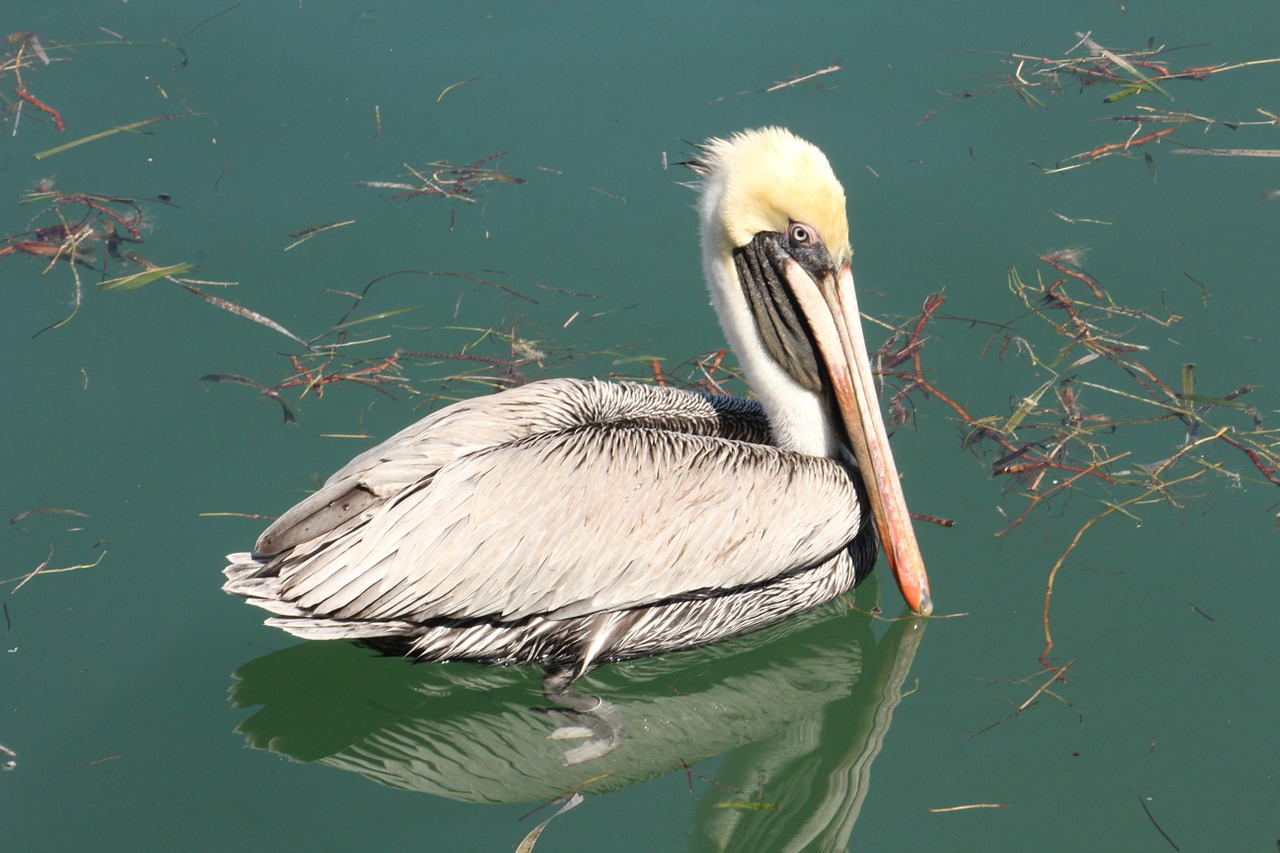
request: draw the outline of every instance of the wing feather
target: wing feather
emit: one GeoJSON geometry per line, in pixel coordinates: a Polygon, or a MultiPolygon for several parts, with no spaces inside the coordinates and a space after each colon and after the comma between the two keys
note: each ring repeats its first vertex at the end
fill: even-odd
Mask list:
{"type": "Polygon", "coordinates": [[[485,618],[516,620],[538,613],[561,619],[753,584],[820,563],[847,546],[861,525],[857,492],[848,472],[835,462],[711,436],[674,433],[650,427],[580,426],[463,454],[435,470],[427,487],[401,490],[362,522],[332,538],[324,535],[298,545],[279,565],[281,595],[316,618],[422,621],[435,618],[485,618]]]}
{"type": "Polygon", "coordinates": [[[456,403],[409,426],[387,440],[355,457],[327,480],[322,488],[283,514],[259,538],[254,552],[269,555],[281,553],[302,543],[373,517],[385,502],[410,489],[424,487],[439,468],[452,460],[541,434],[547,434],[586,425],[661,425],[678,431],[757,442],[768,441],[768,424],[757,403],[730,397],[709,397],[689,391],[644,385],[561,378],[537,382],[497,394],[456,403]]]}

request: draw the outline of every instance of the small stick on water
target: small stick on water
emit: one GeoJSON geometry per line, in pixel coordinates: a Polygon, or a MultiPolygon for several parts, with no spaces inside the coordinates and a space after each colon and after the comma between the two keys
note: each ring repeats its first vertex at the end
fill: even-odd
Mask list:
{"type": "Polygon", "coordinates": [[[1172,846],[1175,851],[1180,851],[1179,847],[1172,839],[1162,828],[1156,820],[1146,803],[1144,798],[1139,794],[1138,798],[1141,806],[1152,824],[1166,841],[1172,846]]]}
{"type": "Polygon", "coordinates": [[[27,528],[20,526],[20,522],[34,515],[45,514],[56,514],[69,515],[81,518],[89,518],[88,514],[78,511],[69,509],[50,507],[43,507],[22,512],[14,516],[10,520],[10,525],[20,530],[26,530],[27,528]]]}
{"type": "Polygon", "coordinates": [[[44,575],[67,572],[96,567],[107,554],[108,548],[104,547],[97,560],[90,564],[84,564],[54,569],[47,569],[54,552],[53,546],[51,544],[48,557],[31,572],[25,575],[2,581],[0,583],[10,583],[16,581],[21,581],[9,592],[12,596],[29,581],[37,575],[44,575]]]}
{"type": "Polygon", "coordinates": [[[731,98],[743,95],[769,93],[792,87],[816,78],[843,70],[844,66],[840,63],[836,63],[827,67],[811,73],[792,78],[788,80],[776,83],[768,88],[755,90],[746,90],[719,97],[709,103],[713,105],[731,98]]]}
{"type": "Polygon", "coordinates": [[[1033,704],[1035,700],[1051,686],[1056,681],[1060,680],[1064,681],[1066,680],[1063,676],[1066,670],[1074,663],[1074,659],[1065,664],[1060,668],[1055,669],[1050,667],[1051,673],[1051,677],[1042,685],[1025,701],[1014,712],[1015,715],[1020,713],[1033,704]]]}
{"type": "Polygon", "coordinates": [[[1217,622],[1214,618],[1210,616],[1193,603],[1191,603],[1190,606],[1194,611],[1203,617],[1207,620],[1211,622],[1217,622]]]}
{"type": "Polygon", "coordinates": [[[300,230],[301,231],[290,232],[289,236],[297,239],[292,243],[285,247],[283,251],[287,252],[301,244],[324,232],[356,223],[354,219],[345,221],[329,223],[300,230]]]}
{"type": "Polygon", "coordinates": [[[547,800],[530,810],[520,816],[516,821],[521,821],[535,814],[548,806],[561,802],[567,797],[580,791],[587,786],[595,782],[609,777],[611,773],[603,773],[583,781],[563,791],[559,794],[547,800]]]}
{"type": "Polygon", "coordinates": [[[113,755],[88,761],[75,765],[76,768],[91,766],[122,758],[123,758],[123,755],[113,755]]]}
{"type": "Polygon", "coordinates": [[[238,8],[241,4],[237,3],[205,19],[191,28],[177,39],[176,42],[181,42],[200,29],[218,18],[238,8]]]}
{"type": "Polygon", "coordinates": [[[909,512],[910,517],[915,520],[933,524],[944,527],[952,527],[956,524],[954,519],[941,518],[933,516],[909,512]]]}
{"type": "Polygon", "coordinates": [[[1202,148],[1187,146],[1172,149],[1173,154],[1190,154],[1216,156],[1247,157],[1262,158],[1273,158],[1280,157],[1280,149],[1254,149],[1232,148],[1202,148]]]}
{"type": "Polygon", "coordinates": [[[440,103],[446,94],[452,90],[467,83],[485,79],[482,77],[472,77],[454,83],[444,88],[437,97],[437,103],[440,103]]]}
{"type": "Polygon", "coordinates": [[[777,83],[763,91],[767,93],[777,91],[781,89],[791,87],[815,78],[843,70],[844,66],[840,62],[803,76],[796,77],[786,81],[777,83]]]}

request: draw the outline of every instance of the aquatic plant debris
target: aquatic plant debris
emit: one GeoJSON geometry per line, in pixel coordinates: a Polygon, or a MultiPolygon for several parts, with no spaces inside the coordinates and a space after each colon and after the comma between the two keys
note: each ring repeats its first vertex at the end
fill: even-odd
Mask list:
{"type": "Polygon", "coordinates": [[[290,232],[290,237],[295,238],[294,242],[285,247],[283,251],[287,252],[320,234],[328,231],[354,224],[356,220],[344,220],[344,221],[328,223],[300,230],[301,231],[290,232]]]}
{"type": "Polygon", "coordinates": [[[49,569],[48,566],[52,561],[54,553],[54,546],[50,545],[48,556],[29,573],[1,581],[0,585],[16,583],[15,587],[10,591],[10,595],[14,595],[31,580],[39,575],[46,575],[70,572],[94,568],[100,564],[107,554],[109,549],[109,543],[100,542],[102,549],[97,558],[91,563],[49,569]]]}
{"type": "Polygon", "coordinates": [[[473,196],[479,185],[490,182],[521,185],[527,182],[523,179],[512,176],[493,168],[481,168],[502,156],[506,151],[499,151],[480,159],[470,166],[462,167],[454,166],[444,161],[432,162],[421,168],[416,168],[405,162],[404,167],[407,172],[400,181],[358,181],[354,186],[378,189],[391,189],[400,191],[389,197],[400,200],[421,196],[436,196],[475,204],[476,200],[473,196]]]}
{"type": "Polygon", "coordinates": [[[1165,831],[1156,820],[1146,802],[1146,798],[1139,794],[1138,799],[1141,806],[1151,823],[1168,844],[1176,851],[1180,851],[1180,848],[1165,831]]]}
{"type": "Polygon", "coordinates": [[[1214,478],[1233,485],[1244,479],[1280,487],[1280,430],[1265,428],[1260,408],[1242,402],[1256,387],[1245,384],[1223,394],[1202,394],[1196,388],[1194,364],[1184,364],[1178,383],[1165,381],[1139,360],[1152,346],[1140,341],[1143,329],[1165,329],[1184,320],[1179,314],[1126,307],[1116,302],[1097,277],[1085,270],[1082,250],[1046,252],[1037,258],[1054,274],[1027,281],[1014,267],[1007,271],[1007,287],[1022,311],[1015,321],[996,322],[941,314],[942,295],[929,296],[919,314],[894,327],[889,340],[873,358],[899,388],[884,392],[892,424],[906,424],[913,416],[917,400],[936,400],[955,412],[962,435],[962,447],[980,459],[987,458],[991,475],[1008,479],[1007,495],[1024,503],[1020,512],[1000,509],[1009,522],[994,535],[1000,538],[1088,482],[1103,490],[1098,513],[1082,523],[1046,577],[1042,619],[1045,644],[1038,660],[1058,681],[1068,667],[1050,662],[1055,643],[1051,625],[1051,607],[1057,573],[1093,526],[1112,514],[1130,514],[1154,502],[1181,509],[1195,496],[1188,488],[1214,478]],[[929,327],[944,320],[992,330],[981,353],[1028,364],[1032,387],[1023,394],[1009,394],[1008,411],[977,415],[945,393],[923,362],[929,327]],[[1182,446],[1167,458],[1141,458],[1162,444],[1144,437],[1161,426],[1176,428],[1182,446]],[[1023,327],[1029,319],[1051,334],[1048,340],[1023,327]],[[1085,299],[1073,294],[1072,288],[1086,289],[1085,299]]]}
{"type": "MultiPolygon", "coordinates": [[[[34,80],[45,67],[72,61],[87,50],[100,46],[123,47],[153,47],[157,44],[134,42],[117,33],[99,27],[114,40],[104,42],[84,42],[66,44],[42,38],[35,32],[16,32],[8,35],[6,41],[10,47],[0,58],[0,125],[7,122],[12,125],[11,135],[16,136],[23,125],[52,124],[58,133],[66,132],[70,123],[63,111],[56,106],[59,99],[37,88],[34,80]]],[[[35,158],[40,160],[106,137],[124,132],[137,132],[144,126],[196,114],[189,109],[185,112],[141,120],[88,135],[35,154],[35,158]]],[[[181,46],[163,38],[159,43],[178,51],[183,58],[178,68],[186,65],[186,56],[181,46]]]]}
{"type": "MultiPolygon", "coordinates": [[[[1102,45],[1092,32],[1076,33],[1076,41],[1059,58],[1020,52],[997,53],[1004,68],[994,73],[999,81],[988,88],[950,93],[948,101],[919,119],[917,126],[962,101],[1009,89],[1013,91],[1029,110],[1044,110],[1056,94],[1085,92],[1096,87],[1110,92],[1099,101],[1104,108],[1124,101],[1126,105],[1155,94],[1170,102],[1176,101],[1172,86],[1184,87],[1213,80],[1230,72],[1268,67],[1280,63],[1280,57],[1229,63],[1176,67],[1171,62],[1173,53],[1206,46],[1168,47],[1152,39],[1142,48],[1113,49],[1102,45]]],[[[1213,156],[1280,157],[1280,151],[1263,148],[1223,148],[1191,146],[1169,137],[1189,124],[1201,130],[1220,128],[1233,131],[1280,127],[1280,117],[1260,107],[1255,108],[1259,119],[1219,118],[1192,111],[1138,104],[1120,115],[1101,115],[1095,120],[1134,123],[1135,129],[1123,138],[1102,143],[1089,150],[1060,158],[1050,166],[1031,162],[1045,174],[1064,173],[1115,156],[1130,158],[1142,147],[1168,142],[1178,145],[1174,153],[1201,153],[1213,156]]],[[[1142,159],[1154,179],[1157,166],[1149,150],[1144,150],[1142,159]]],[[[1213,91],[1196,88],[1194,94],[1203,95],[1213,91]]]]}
{"type": "Polygon", "coordinates": [[[27,528],[20,525],[21,522],[32,516],[44,514],[50,514],[67,515],[82,518],[90,518],[87,514],[76,510],[52,507],[42,507],[21,512],[11,518],[9,523],[13,527],[24,532],[27,528]]]}
{"type": "Polygon", "coordinates": [[[198,268],[192,263],[157,265],[131,248],[142,245],[146,206],[156,204],[178,209],[169,196],[141,197],[55,190],[52,179],[43,179],[33,190],[22,195],[22,206],[43,205],[34,215],[27,214],[26,231],[0,239],[0,258],[24,256],[43,262],[42,276],[62,265],[72,272],[73,294],[70,315],[37,331],[33,337],[61,327],[75,317],[83,303],[82,269],[100,276],[97,287],[102,292],[132,292],[162,279],[175,284],[210,304],[275,331],[306,347],[308,343],[275,321],[237,303],[205,292],[197,285],[230,286],[225,282],[205,282],[182,277],[198,268]],[[137,269],[122,275],[109,276],[114,265],[137,269]]]}
{"type": "Polygon", "coordinates": [[[844,64],[837,62],[816,71],[801,75],[795,76],[784,81],[777,82],[767,88],[740,91],[719,97],[711,101],[710,106],[735,97],[754,94],[766,94],[789,88],[809,82],[821,77],[844,70],[844,64]]]}
{"type": "Polygon", "coordinates": [[[54,148],[39,152],[34,155],[35,159],[42,160],[88,143],[93,142],[123,132],[134,132],[143,127],[161,122],[184,118],[195,114],[190,112],[185,112],[158,116],[114,127],[77,139],[54,148]]]}
{"type": "Polygon", "coordinates": [[[556,818],[581,804],[584,800],[583,794],[574,792],[561,806],[557,811],[529,832],[516,848],[516,853],[531,853],[538,839],[549,824],[556,818]]]}

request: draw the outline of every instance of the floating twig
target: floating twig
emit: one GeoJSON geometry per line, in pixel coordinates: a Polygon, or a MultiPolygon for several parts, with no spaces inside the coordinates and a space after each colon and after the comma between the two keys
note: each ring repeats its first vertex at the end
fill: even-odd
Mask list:
{"type": "Polygon", "coordinates": [[[407,180],[395,181],[357,181],[354,186],[381,189],[401,190],[390,198],[399,200],[420,196],[438,196],[470,203],[476,203],[472,197],[478,185],[487,182],[514,184],[525,184],[525,180],[491,168],[480,168],[485,164],[502,156],[507,152],[500,151],[482,158],[470,167],[457,167],[443,161],[434,162],[419,170],[406,163],[404,167],[409,173],[404,177],[416,179],[417,184],[407,180]]]}
{"type": "Polygon", "coordinates": [[[294,232],[290,232],[290,237],[297,238],[294,242],[285,247],[283,251],[287,252],[299,245],[311,239],[321,233],[354,224],[356,220],[346,220],[344,221],[328,223],[294,232]]]}
{"type": "Polygon", "coordinates": [[[745,95],[770,93],[795,86],[826,75],[841,71],[844,67],[842,63],[835,63],[822,69],[807,74],[794,77],[787,80],[775,83],[767,88],[754,90],[746,90],[719,97],[711,101],[711,105],[736,97],[745,95]]]}
{"type": "Polygon", "coordinates": [[[89,569],[98,566],[105,557],[109,548],[109,544],[99,543],[104,545],[102,550],[95,562],[51,569],[46,568],[52,560],[54,552],[54,546],[50,546],[48,557],[28,574],[0,581],[0,584],[18,583],[10,592],[10,596],[14,594],[32,579],[38,575],[45,575],[89,569]]]}
{"type": "Polygon", "coordinates": [[[258,390],[263,396],[273,400],[279,404],[283,411],[284,423],[291,424],[296,423],[296,418],[287,403],[282,399],[277,391],[267,387],[249,378],[233,374],[208,374],[198,377],[200,381],[219,383],[228,383],[244,385],[258,390]]]}
{"type": "Polygon", "coordinates": [[[1180,851],[1179,847],[1163,829],[1156,820],[1146,803],[1145,799],[1140,793],[1138,796],[1139,802],[1151,823],[1175,851],[1180,851]]]}
{"type": "Polygon", "coordinates": [[[1186,145],[1172,149],[1172,153],[1181,154],[1233,157],[1268,158],[1280,157],[1280,149],[1255,149],[1233,148],[1202,148],[1186,145]]]}
{"type": "Polygon", "coordinates": [[[16,95],[24,101],[30,104],[50,116],[59,132],[65,132],[65,124],[59,112],[37,99],[24,89],[18,88],[14,90],[16,95]]]}
{"type": "Polygon", "coordinates": [[[516,853],[531,853],[538,839],[549,823],[556,818],[579,805],[585,800],[581,793],[573,793],[555,813],[531,830],[516,848],[516,853]]]}
{"type": "Polygon", "coordinates": [[[20,526],[20,522],[34,515],[45,514],[57,514],[74,516],[80,518],[89,518],[88,514],[74,510],[62,508],[46,507],[24,511],[14,516],[10,519],[10,524],[17,529],[25,531],[27,528],[20,526]]]}

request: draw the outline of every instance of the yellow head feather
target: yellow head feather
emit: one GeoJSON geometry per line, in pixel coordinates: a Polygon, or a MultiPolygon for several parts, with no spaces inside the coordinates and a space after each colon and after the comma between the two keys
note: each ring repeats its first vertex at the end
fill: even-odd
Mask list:
{"type": "Polygon", "coordinates": [[[785,232],[791,222],[801,222],[816,230],[838,265],[851,257],[844,191],[822,150],[783,128],[769,127],[735,133],[727,139],[712,138],[703,147],[703,155],[694,166],[704,177],[704,192],[722,184],[716,203],[727,248],[744,246],[760,231],[785,232]]]}

